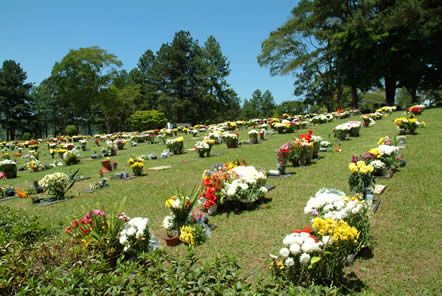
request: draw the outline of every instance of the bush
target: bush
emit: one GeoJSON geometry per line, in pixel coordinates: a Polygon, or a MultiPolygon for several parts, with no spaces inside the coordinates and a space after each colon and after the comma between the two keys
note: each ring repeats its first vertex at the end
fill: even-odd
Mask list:
{"type": "Polygon", "coordinates": [[[38,217],[26,214],[22,210],[12,209],[8,207],[4,206],[0,206],[0,245],[2,245],[12,241],[21,242],[26,244],[30,244],[42,238],[48,234],[48,229],[42,227],[38,221],[38,217]]]}
{"type": "Polygon", "coordinates": [[[66,134],[69,136],[73,136],[77,134],[78,130],[76,126],[74,125],[68,125],[65,130],[66,134]]]}
{"type": "Polygon", "coordinates": [[[28,132],[24,132],[22,136],[22,139],[25,141],[31,140],[32,137],[30,133],[28,132]]]}
{"type": "Polygon", "coordinates": [[[167,124],[167,119],[164,113],[156,110],[147,110],[143,111],[137,111],[130,116],[128,120],[131,128],[136,131],[141,131],[153,129],[158,129],[163,127],[167,124]]]}

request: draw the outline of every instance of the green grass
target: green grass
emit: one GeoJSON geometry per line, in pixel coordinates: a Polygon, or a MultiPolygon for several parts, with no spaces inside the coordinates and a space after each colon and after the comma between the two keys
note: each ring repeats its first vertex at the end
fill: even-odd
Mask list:
{"type": "MultiPolygon", "coordinates": [[[[386,295],[425,294],[431,295],[440,294],[442,272],[441,268],[442,226],[441,217],[442,185],[442,134],[441,109],[429,109],[420,118],[427,122],[428,128],[418,130],[418,135],[408,137],[408,143],[404,153],[408,165],[390,179],[377,181],[388,186],[387,191],[382,195],[380,209],[373,218],[372,233],[374,240],[374,257],[368,260],[358,260],[351,270],[373,292],[386,295]]],[[[347,167],[352,155],[358,155],[377,145],[380,136],[394,136],[398,133],[392,121],[401,114],[397,113],[380,121],[373,127],[361,130],[361,136],[341,143],[342,152],[321,153],[321,158],[308,167],[288,168],[294,175],[287,178],[269,178],[267,183],[277,186],[267,195],[273,199],[254,211],[216,215],[210,221],[218,226],[209,240],[203,245],[196,248],[196,252],[203,261],[218,255],[229,254],[236,256],[244,273],[255,278],[258,274],[268,275],[269,253],[276,253],[281,246],[283,236],[295,228],[303,227],[308,221],[302,210],[309,197],[322,187],[329,187],[349,191],[347,182],[349,174],[347,167]]],[[[127,181],[111,181],[110,187],[91,194],[85,192],[90,182],[98,180],[99,160],[82,159],[81,164],[59,170],[67,172],[80,167],[80,174],[94,179],[78,182],[70,192],[75,198],[49,206],[32,205],[30,200],[11,200],[3,203],[40,216],[43,223],[57,224],[64,228],[72,217],[81,215],[91,208],[112,210],[125,199],[123,209],[130,216],[149,216],[151,227],[156,236],[160,238],[166,235],[160,224],[168,211],[164,206],[165,199],[178,187],[189,191],[200,183],[202,172],[213,164],[242,158],[259,169],[274,169],[276,165],[275,150],[282,144],[292,139],[295,134],[269,136],[263,143],[256,145],[244,145],[237,149],[228,149],[223,145],[215,145],[212,150],[213,157],[200,159],[195,152],[160,160],[146,161],[145,168],[162,165],[172,165],[171,169],[156,172],[145,170],[149,175],[127,181]]],[[[166,146],[141,143],[135,148],[128,147],[113,158],[119,162],[119,169],[128,171],[127,158],[151,152],[159,154],[166,146]]],[[[19,177],[6,183],[19,187],[29,187],[33,181],[58,170],[52,169],[41,173],[19,172],[19,177]]],[[[333,127],[346,120],[340,120],[312,127],[313,132],[327,140],[333,127]]],[[[169,252],[183,254],[184,246],[169,248],[169,252]]],[[[191,148],[196,140],[186,137],[185,148],[191,148]]],[[[40,148],[44,164],[49,160],[46,149],[40,148]]],[[[244,129],[241,139],[246,140],[247,135],[244,129]]],[[[82,155],[90,156],[91,152],[82,155]]]]}

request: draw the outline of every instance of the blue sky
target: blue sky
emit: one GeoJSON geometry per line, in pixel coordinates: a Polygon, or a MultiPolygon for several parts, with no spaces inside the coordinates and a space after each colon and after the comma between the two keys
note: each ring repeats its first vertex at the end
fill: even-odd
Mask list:
{"type": "Polygon", "coordinates": [[[163,43],[171,41],[175,32],[182,30],[188,30],[202,45],[209,35],[213,35],[221,45],[224,55],[230,60],[231,74],[227,79],[242,99],[250,97],[254,89],[269,89],[274,96],[276,102],[295,98],[293,94],[293,76],[271,77],[267,68],[260,68],[255,58],[260,52],[261,43],[271,31],[281,25],[289,18],[291,9],[296,5],[296,1],[282,0],[271,1],[231,0],[218,1],[202,0],[170,0],[156,1],[150,0],[126,1],[78,0],[74,1],[62,0],[2,0],[0,4],[0,37],[2,41],[0,48],[0,62],[6,59],[12,59],[20,63],[28,75],[28,81],[38,83],[48,76],[55,62],[60,61],[69,50],[96,45],[113,53],[124,63],[123,68],[132,70],[143,52],[148,49],[157,50],[163,43]]]}

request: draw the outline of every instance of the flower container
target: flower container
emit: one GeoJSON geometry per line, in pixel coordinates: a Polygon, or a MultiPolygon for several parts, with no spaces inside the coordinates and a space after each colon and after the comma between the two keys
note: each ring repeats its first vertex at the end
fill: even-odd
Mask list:
{"type": "Polygon", "coordinates": [[[249,134],[249,144],[258,144],[258,134],[249,134]]]}
{"type": "Polygon", "coordinates": [[[199,152],[198,150],[199,156],[200,158],[204,158],[206,153],[206,151],[200,150],[199,152]]]}
{"type": "Polygon", "coordinates": [[[111,160],[105,159],[107,160],[102,160],[101,163],[103,167],[109,171],[112,171],[113,167],[112,169],[112,165],[111,160]]]}
{"type": "Polygon", "coordinates": [[[259,134],[259,138],[262,140],[264,140],[265,132],[264,131],[260,131],[259,134]]]}
{"type": "Polygon", "coordinates": [[[320,144],[319,140],[318,142],[313,142],[313,158],[318,158],[319,156],[320,144]]]}
{"type": "Polygon", "coordinates": [[[277,168],[279,172],[281,175],[285,175],[286,171],[286,166],[284,165],[278,164],[278,167],[277,168]]]}
{"type": "Polygon", "coordinates": [[[342,141],[346,140],[348,132],[349,131],[343,130],[339,130],[341,131],[337,131],[336,134],[336,138],[341,141],[342,141]]]}
{"type": "Polygon", "coordinates": [[[4,173],[4,176],[8,179],[16,178],[17,176],[17,167],[15,162],[12,162],[8,160],[7,160],[0,162],[0,171],[4,173]],[[7,162],[9,163],[6,163],[7,162]]]}
{"type": "Polygon", "coordinates": [[[117,141],[116,143],[118,151],[119,150],[123,150],[125,145],[125,143],[120,141],[117,141]]]}
{"type": "Polygon", "coordinates": [[[364,120],[363,124],[365,128],[368,128],[369,126],[369,122],[370,124],[369,120],[364,120]]]}
{"type": "Polygon", "coordinates": [[[237,148],[238,146],[238,140],[236,139],[234,140],[230,140],[226,141],[227,148],[237,148]]]}
{"type": "Polygon", "coordinates": [[[217,211],[217,209],[218,205],[216,204],[215,204],[211,206],[207,209],[207,213],[210,215],[214,215],[217,211]]]}
{"type": "Polygon", "coordinates": [[[180,240],[178,235],[172,237],[168,237],[164,238],[165,241],[167,246],[175,246],[179,244],[180,240]]]}
{"type": "Polygon", "coordinates": [[[350,131],[350,136],[353,137],[359,137],[360,135],[360,126],[355,126],[351,128],[350,131]]]}
{"type": "Polygon", "coordinates": [[[111,148],[110,152],[110,156],[116,156],[117,154],[117,149],[113,148],[111,148]]]}

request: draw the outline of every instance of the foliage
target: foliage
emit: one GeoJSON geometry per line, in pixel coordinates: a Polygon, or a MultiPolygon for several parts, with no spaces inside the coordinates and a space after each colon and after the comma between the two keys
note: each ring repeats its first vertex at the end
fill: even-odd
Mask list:
{"type": "Polygon", "coordinates": [[[130,116],[128,120],[132,130],[138,131],[142,131],[154,129],[159,129],[164,127],[167,123],[167,119],[164,113],[156,110],[147,110],[143,111],[137,111],[130,116]]]}
{"type": "Polygon", "coordinates": [[[65,129],[65,131],[68,136],[72,136],[77,135],[78,131],[77,127],[74,125],[68,125],[65,129]]]}

